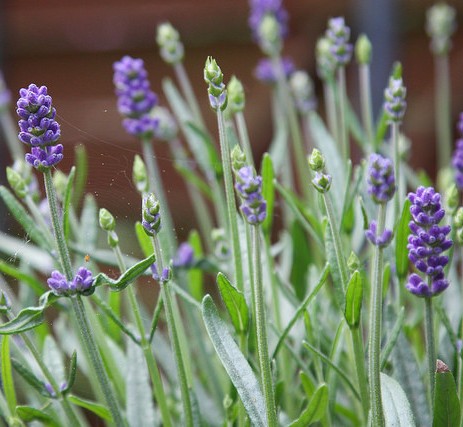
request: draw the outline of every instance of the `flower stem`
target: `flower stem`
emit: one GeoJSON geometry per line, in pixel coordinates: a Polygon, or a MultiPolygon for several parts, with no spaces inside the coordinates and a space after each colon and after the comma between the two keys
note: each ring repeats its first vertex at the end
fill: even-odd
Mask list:
{"type": "Polygon", "coordinates": [[[270,363],[268,351],[264,298],[262,278],[262,267],[260,253],[261,255],[259,229],[257,226],[253,226],[251,231],[252,235],[252,251],[254,270],[253,281],[252,285],[254,289],[255,299],[256,331],[260,371],[263,390],[266,407],[267,419],[267,426],[274,427],[278,426],[275,403],[275,399],[273,387],[270,363]]]}
{"type": "Polygon", "coordinates": [[[355,328],[351,329],[351,334],[354,352],[354,356],[355,360],[358,384],[360,393],[363,412],[364,419],[366,425],[366,420],[368,420],[369,408],[369,397],[368,384],[366,372],[365,367],[364,348],[362,336],[360,326],[355,328]]]}
{"type": "Polygon", "coordinates": [[[19,160],[24,161],[24,151],[22,147],[22,144],[18,143],[18,133],[16,130],[16,124],[10,114],[8,108],[2,108],[0,111],[0,127],[4,134],[7,145],[11,155],[14,160],[19,160]]]}
{"type": "Polygon", "coordinates": [[[426,349],[428,366],[429,386],[431,402],[431,413],[433,412],[434,400],[435,378],[436,355],[436,351],[434,337],[433,324],[433,320],[432,297],[425,297],[425,327],[426,349]]]}
{"type": "Polygon", "coordinates": [[[404,187],[401,182],[402,176],[401,169],[402,169],[400,156],[399,141],[399,123],[395,122],[391,122],[391,134],[393,150],[394,165],[395,175],[395,181],[397,186],[397,190],[394,197],[394,218],[396,222],[399,219],[401,210],[401,200],[405,200],[405,191],[404,187]]]}
{"type": "MultiPolygon", "coordinates": [[[[151,380],[152,381],[154,394],[160,410],[163,423],[164,426],[171,427],[172,424],[162,381],[157,363],[150,346],[150,342],[147,338],[135,292],[132,286],[128,286],[127,290],[132,313],[140,335],[140,344],[144,354],[151,380]]],[[[118,266],[121,271],[125,271],[126,269],[125,265],[119,245],[117,245],[113,250],[118,261],[118,266]]]]}
{"type": "Polygon", "coordinates": [[[341,152],[345,161],[346,161],[350,158],[350,154],[349,137],[348,128],[346,118],[346,84],[345,69],[342,65],[337,71],[338,91],[338,104],[339,126],[339,132],[341,152]]]}
{"type": "MultiPolygon", "coordinates": [[[[376,425],[381,427],[384,426],[384,417],[381,396],[380,371],[380,356],[381,334],[382,310],[382,290],[383,286],[382,282],[383,274],[383,249],[379,245],[375,245],[374,260],[372,278],[372,284],[370,310],[369,329],[369,352],[368,357],[369,375],[370,393],[371,419],[375,421],[376,425]]],[[[378,221],[377,226],[377,235],[381,235],[385,227],[386,205],[385,203],[379,205],[378,221]]]]}
{"type": "Polygon", "coordinates": [[[437,132],[438,163],[439,169],[441,169],[448,166],[450,162],[451,152],[450,98],[451,95],[450,90],[449,62],[447,54],[435,56],[435,108],[437,132]]]}
{"type": "Polygon", "coordinates": [[[363,124],[366,134],[368,144],[367,145],[369,152],[375,152],[377,147],[375,145],[375,138],[373,128],[372,102],[371,97],[370,68],[369,64],[359,64],[359,85],[360,97],[362,120],[363,124]]]}
{"type": "Polygon", "coordinates": [[[243,147],[246,158],[248,164],[254,166],[254,162],[253,155],[248,132],[244,115],[241,111],[240,111],[235,114],[235,118],[237,126],[240,141],[243,147]]]}
{"type": "Polygon", "coordinates": [[[333,79],[323,81],[324,98],[325,102],[325,109],[328,123],[328,127],[330,131],[330,133],[333,137],[335,141],[339,141],[338,132],[338,123],[336,110],[335,91],[335,83],[333,79]]]}
{"type": "MultiPolygon", "coordinates": [[[[183,359],[182,350],[177,328],[173,305],[172,297],[169,282],[163,282],[161,279],[160,283],[162,295],[166,312],[166,316],[168,328],[174,354],[180,386],[182,400],[184,411],[184,426],[191,427],[194,425],[193,420],[192,406],[190,398],[190,389],[188,383],[186,370],[183,359]]],[[[154,250],[156,257],[156,261],[159,274],[161,275],[164,267],[162,259],[162,253],[159,241],[156,235],[152,239],[154,250]]]]}
{"type": "Polygon", "coordinates": [[[228,220],[229,228],[231,235],[232,250],[233,254],[234,266],[236,285],[239,291],[243,291],[244,287],[243,270],[237,220],[235,195],[234,193],[229,144],[225,129],[223,113],[219,110],[217,115],[221,152],[224,176],[225,188],[227,204],[228,220]]]}
{"type": "Polygon", "coordinates": [[[116,426],[125,426],[127,425],[123,418],[117,401],[115,397],[114,392],[104,367],[91,331],[87,318],[84,305],[80,295],[76,294],[75,296],[70,297],[72,304],[81,332],[83,341],[95,372],[114,422],[116,426]]]}

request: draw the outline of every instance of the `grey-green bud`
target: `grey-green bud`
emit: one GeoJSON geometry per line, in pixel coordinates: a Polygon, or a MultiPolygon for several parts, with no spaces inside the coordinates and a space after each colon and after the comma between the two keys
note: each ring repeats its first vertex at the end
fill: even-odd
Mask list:
{"type": "Polygon", "coordinates": [[[308,162],[310,169],[316,172],[321,171],[324,169],[325,165],[325,159],[321,152],[318,149],[314,148],[310,156],[308,158],[308,162]]]}
{"type": "Polygon", "coordinates": [[[216,88],[215,92],[209,92],[215,96],[220,95],[224,89],[222,86],[223,82],[223,74],[215,59],[210,56],[206,60],[204,71],[204,79],[206,83],[216,88]]]}
{"type": "Polygon", "coordinates": [[[228,98],[228,108],[232,114],[243,111],[245,104],[245,95],[243,86],[239,79],[238,79],[233,75],[230,80],[227,86],[228,98]]]}
{"type": "Polygon", "coordinates": [[[451,185],[445,193],[445,197],[447,204],[447,210],[450,215],[454,215],[455,214],[459,204],[459,192],[457,187],[454,182],[451,185]]]}
{"type": "Polygon", "coordinates": [[[246,156],[244,152],[241,149],[239,145],[235,145],[231,151],[231,155],[232,167],[235,172],[239,171],[242,167],[246,166],[246,156]]]}
{"type": "Polygon", "coordinates": [[[347,261],[347,265],[350,271],[353,272],[356,270],[359,270],[360,266],[361,266],[360,261],[357,255],[352,251],[349,256],[347,261]]]}
{"type": "Polygon", "coordinates": [[[158,26],[157,31],[156,40],[160,49],[160,54],[164,61],[170,64],[176,64],[182,61],[184,54],[184,47],[182,43],[178,32],[170,23],[166,22],[158,26]]]}
{"type": "Polygon", "coordinates": [[[104,230],[109,232],[115,230],[116,223],[114,218],[112,214],[106,209],[105,208],[101,208],[99,212],[99,221],[100,227],[104,230]]]}
{"type": "Polygon", "coordinates": [[[355,47],[355,54],[357,62],[362,65],[371,64],[372,51],[372,47],[371,43],[369,39],[365,34],[361,34],[358,38],[355,47]]]}
{"type": "Polygon", "coordinates": [[[302,114],[308,113],[316,108],[317,103],[314,92],[314,86],[312,80],[307,72],[299,70],[292,73],[289,80],[289,84],[296,106],[297,110],[302,114]]]}
{"type": "Polygon", "coordinates": [[[325,193],[328,192],[331,186],[332,178],[330,175],[319,172],[316,172],[315,175],[314,180],[313,178],[312,183],[317,191],[321,193],[325,193]]]}
{"type": "Polygon", "coordinates": [[[13,190],[18,198],[22,199],[25,198],[28,193],[28,188],[25,181],[19,172],[14,169],[10,167],[6,167],[6,173],[7,179],[10,186],[13,190]]]}
{"type": "Polygon", "coordinates": [[[268,13],[263,18],[258,29],[259,37],[259,43],[261,48],[264,53],[270,56],[274,56],[280,53],[282,47],[282,43],[280,31],[280,25],[275,15],[268,13]]]}
{"type": "Polygon", "coordinates": [[[145,164],[139,155],[137,154],[134,159],[132,178],[138,192],[145,193],[149,191],[149,185],[146,167],[145,164]]]}
{"type": "Polygon", "coordinates": [[[440,55],[445,54],[450,50],[451,44],[450,37],[456,29],[456,12],[454,8],[444,3],[440,3],[435,5],[428,9],[427,14],[426,30],[431,39],[431,49],[434,54],[440,55]]]}
{"type": "Polygon", "coordinates": [[[317,42],[315,52],[317,67],[317,73],[321,80],[328,80],[333,78],[336,68],[336,63],[331,53],[331,48],[332,42],[326,37],[321,37],[317,42]]]}
{"type": "Polygon", "coordinates": [[[7,296],[4,292],[0,290],[0,314],[5,314],[11,309],[11,305],[9,300],[7,296]]]}

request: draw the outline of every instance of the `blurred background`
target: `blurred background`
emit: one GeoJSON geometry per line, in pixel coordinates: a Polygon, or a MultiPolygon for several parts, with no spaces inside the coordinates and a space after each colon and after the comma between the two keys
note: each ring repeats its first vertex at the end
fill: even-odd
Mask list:
{"type": "MultiPolygon", "coordinates": [[[[245,113],[255,154],[260,157],[271,141],[270,90],[254,78],[253,69],[262,55],[252,40],[247,23],[249,8],[247,0],[99,0],[60,1],[56,0],[44,0],[33,2],[11,1],[0,3],[0,59],[6,82],[12,93],[11,111],[16,122],[14,107],[19,89],[33,83],[47,86],[54,101],[62,131],[61,143],[65,146],[65,158],[59,167],[67,173],[73,163],[75,145],[84,144],[90,157],[87,191],[93,193],[99,206],[107,208],[122,217],[139,217],[140,199],[131,182],[133,156],[140,151],[140,143],[124,131],[117,109],[112,80],[112,64],[126,54],[144,59],[153,89],[159,94],[161,105],[166,105],[161,84],[163,76],[174,76],[172,70],[160,60],[155,40],[156,27],[161,22],[170,21],[180,32],[186,51],[184,64],[191,79],[209,129],[213,135],[217,135],[215,116],[207,104],[206,87],[202,76],[205,59],[209,54],[216,58],[224,73],[226,82],[234,73],[243,82],[247,96],[245,113]]],[[[404,82],[407,88],[407,109],[403,129],[412,142],[411,165],[425,169],[432,175],[435,171],[434,127],[433,60],[424,28],[426,10],[435,2],[422,0],[283,0],[290,15],[290,33],[284,48],[285,55],[291,56],[298,68],[306,69],[315,80],[317,93],[321,95],[321,85],[315,74],[314,49],[317,38],[324,33],[328,18],[343,15],[351,28],[353,42],[362,31],[367,34],[373,45],[372,79],[375,111],[380,111],[383,93],[394,61],[402,61],[404,82]]],[[[167,148],[160,143],[155,149],[179,236],[191,227],[184,187],[175,171],[167,148]]],[[[463,5],[461,1],[447,2],[457,9],[459,27],[453,37],[453,48],[450,54],[452,81],[452,113],[454,125],[463,106],[463,5]]],[[[353,62],[348,68],[348,94],[357,106],[357,68],[353,62]]],[[[0,182],[5,184],[5,167],[12,162],[0,133],[0,182]]],[[[11,228],[2,205],[0,228],[11,228]]]]}

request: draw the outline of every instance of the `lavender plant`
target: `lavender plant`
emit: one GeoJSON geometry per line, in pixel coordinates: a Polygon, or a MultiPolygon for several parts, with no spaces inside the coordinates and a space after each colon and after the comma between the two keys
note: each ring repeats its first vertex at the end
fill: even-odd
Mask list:
{"type": "MultiPolygon", "coordinates": [[[[86,181],[86,164],[81,151],[76,153],[76,164],[66,174],[61,168],[64,153],[72,155],[47,87],[33,84],[19,91],[17,135],[11,136],[10,93],[0,78],[0,123],[10,141],[8,146],[15,163],[6,170],[10,189],[0,186],[0,197],[27,237],[0,234],[0,317],[0,425],[24,426],[30,423],[59,426],[115,425],[122,426],[307,426],[460,425],[463,387],[461,295],[463,216],[459,193],[463,186],[462,121],[460,116],[453,160],[441,151],[438,173],[453,166],[447,188],[431,187],[432,179],[406,165],[399,145],[399,124],[406,133],[406,94],[400,64],[395,66],[384,94],[383,118],[374,124],[370,90],[370,66],[375,48],[363,34],[354,46],[359,75],[360,121],[344,76],[354,50],[344,17],[329,18],[326,32],[315,45],[317,72],[323,86],[325,112],[318,114],[317,81],[284,56],[289,16],[281,0],[251,0],[249,21],[251,36],[265,55],[255,71],[257,79],[271,89],[276,136],[261,159],[248,130],[246,90],[237,73],[253,72],[236,67],[237,76],[225,76],[215,59],[208,57],[202,73],[208,89],[192,87],[184,64],[186,51],[178,30],[166,22],[157,28],[156,40],[162,59],[172,67],[176,82],[166,77],[162,85],[167,106],[160,106],[142,59],[125,56],[113,65],[117,107],[126,133],[140,141],[140,154],[134,154],[132,174],[133,190],[140,196],[141,212],[129,220],[131,235],[122,234],[118,212],[111,212],[87,194],[82,201],[78,183],[86,181]],[[157,144],[167,144],[175,167],[186,186],[194,212],[187,238],[175,228],[165,187],[158,171],[157,144]],[[205,128],[205,114],[215,115],[218,130],[205,128]],[[211,111],[200,111],[198,95],[207,99],[211,111]],[[138,255],[126,250],[128,238],[139,247],[138,255]],[[43,176],[45,194],[41,194],[37,179],[43,176]],[[351,144],[360,158],[350,159],[351,144]],[[389,125],[390,141],[383,140],[389,125]]],[[[451,9],[441,6],[429,12],[427,29],[432,39],[432,52],[439,62],[448,53],[454,18],[451,9]]],[[[447,116],[438,118],[442,142],[450,110],[449,97],[440,95],[447,116]]],[[[448,86],[448,74],[440,73],[440,88],[448,86]]]]}

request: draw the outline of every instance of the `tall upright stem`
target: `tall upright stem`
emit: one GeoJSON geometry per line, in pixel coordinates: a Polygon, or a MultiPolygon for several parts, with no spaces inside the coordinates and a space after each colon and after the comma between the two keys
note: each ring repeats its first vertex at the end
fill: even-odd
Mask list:
{"type": "Polygon", "coordinates": [[[395,122],[391,122],[391,134],[393,150],[395,177],[395,181],[397,186],[397,190],[394,196],[394,216],[395,220],[398,220],[401,210],[401,201],[405,199],[405,189],[402,183],[402,169],[400,156],[399,139],[399,123],[395,122]]]}
{"type": "Polygon", "coordinates": [[[432,297],[425,297],[425,327],[426,349],[428,366],[429,386],[431,402],[431,412],[433,411],[434,401],[435,379],[436,351],[434,337],[433,316],[432,301],[432,297]]]}
{"type": "Polygon", "coordinates": [[[262,267],[260,255],[261,254],[259,228],[258,226],[251,226],[252,240],[252,251],[254,271],[252,287],[254,288],[255,298],[256,331],[260,371],[267,416],[267,426],[274,427],[278,426],[276,413],[275,398],[274,394],[268,349],[266,324],[265,307],[262,277],[262,267]]]}
{"type": "Polygon", "coordinates": [[[243,292],[244,286],[243,270],[237,220],[237,213],[232,174],[229,144],[225,129],[223,114],[220,110],[217,113],[222,163],[223,167],[228,217],[229,228],[231,235],[232,247],[234,266],[236,285],[239,290],[243,292]]]}
{"type": "Polygon", "coordinates": [[[448,55],[435,55],[435,109],[437,133],[438,165],[440,169],[449,165],[451,156],[451,129],[450,106],[451,98],[449,67],[448,55]]]}
{"type": "Polygon", "coordinates": [[[346,90],[346,84],[345,69],[342,65],[337,71],[338,91],[338,104],[339,126],[339,133],[341,150],[343,157],[344,161],[347,161],[350,157],[349,135],[347,123],[346,118],[346,97],[347,99],[346,90]]]}
{"type": "Polygon", "coordinates": [[[248,164],[254,166],[254,162],[252,150],[249,138],[248,132],[244,115],[241,111],[236,113],[235,117],[240,141],[243,147],[246,158],[248,164]]]}
{"type": "MultiPolygon", "coordinates": [[[[380,357],[382,310],[382,306],[383,250],[379,245],[375,245],[374,260],[372,278],[372,284],[369,325],[369,353],[368,358],[370,393],[371,419],[375,421],[376,425],[380,427],[384,426],[384,417],[381,396],[380,371],[380,357]]],[[[382,203],[379,206],[377,229],[377,235],[381,235],[385,229],[386,204],[382,203]]]]}
{"type": "Polygon", "coordinates": [[[370,153],[376,151],[374,131],[373,130],[373,121],[372,106],[371,93],[370,72],[370,68],[369,64],[359,64],[359,83],[360,97],[362,120],[364,128],[366,132],[367,142],[368,142],[367,147],[370,153]]]}

